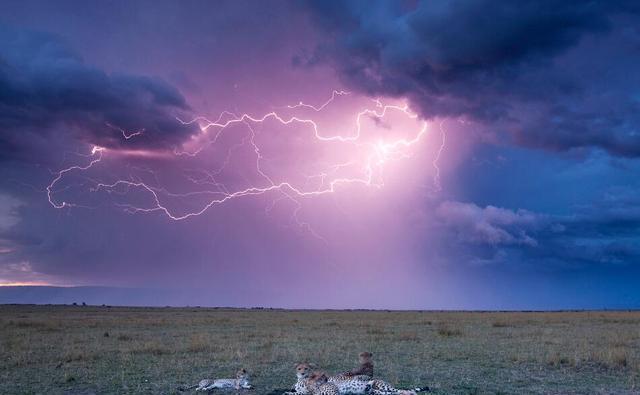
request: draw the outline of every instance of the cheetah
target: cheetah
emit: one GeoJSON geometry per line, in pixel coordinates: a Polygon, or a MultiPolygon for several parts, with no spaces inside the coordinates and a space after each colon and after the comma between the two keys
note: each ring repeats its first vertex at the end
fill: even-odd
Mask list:
{"type": "Polygon", "coordinates": [[[334,384],[328,381],[328,376],[323,372],[314,372],[309,378],[307,388],[310,389],[310,395],[340,395],[341,393],[338,387],[334,384]]]}
{"type": "Polygon", "coordinates": [[[336,386],[341,394],[349,394],[354,395],[369,394],[371,390],[370,377],[365,375],[351,376],[336,375],[328,378],[328,382],[336,386]]]}
{"type": "Polygon", "coordinates": [[[345,395],[347,394],[354,395],[413,395],[418,392],[424,391],[428,391],[428,387],[411,390],[405,390],[397,389],[382,380],[376,379],[372,379],[367,375],[348,376],[338,375],[326,378],[326,382],[322,372],[314,371],[315,366],[307,363],[296,364],[296,373],[297,381],[293,387],[293,391],[286,392],[282,395],[314,395],[321,394],[320,390],[325,391],[322,395],[329,394],[334,394],[330,391],[339,391],[335,394],[345,395]],[[326,384],[332,384],[326,386],[318,385],[319,383],[326,384]]]}
{"type": "Polygon", "coordinates": [[[402,389],[397,389],[390,384],[380,379],[371,379],[367,376],[362,375],[360,376],[354,376],[345,378],[341,377],[332,377],[328,378],[328,382],[336,386],[340,395],[416,395],[418,392],[429,391],[428,387],[415,388],[410,390],[402,389]]]}
{"type": "Polygon", "coordinates": [[[373,354],[365,351],[359,354],[359,365],[358,367],[348,371],[335,376],[333,377],[342,377],[367,376],[373,379],[374,371],[374,367],[372,359],[373,354]]]}
{"type": "Polygon", "coordinates": [[[237,371],[235,379],[203,379],[196,385],[185,388],[181,388],[181,390],[190,390],[195,388],[197,392],[208,392],[215,389],[234,389],[238,390],[243,389],[252,389],[253,387],[250,383],[249,375],[246,369],[243,368],[237,371]]]}
{"type": "MultiPolygon", "coordinates": [[[[364,390],[353,392],[349,391],[352,387],[357,390],[357,386],[355,385],[348,387],[345,382],[341,382],[337,383],[329,382],[329,378],[322,372],[314,371],[315,366],[307,363],[302,363],[297,365],[296,366],[296,373],[297,381],[294,386],[292,392],[285,392],[284,395],[314,395],[318,394],[327,395],[333,394],[334,389],[336,391],[336,395],[349,393],[358,394],[365,394],[364,390]],[[342,392],[340,386],[344,389],[342,392]]],[[[362,380],[359,385],[364,388],[367,384],[362,380]]]]}
{"type": "Polygon", "coordinates": [[[361,394],[369,394],[371,385],[367,382],[372,381],[373,371],[372,353],[368,352],[361,352],[359,355],[360,366],[352,370],[329,377],[328,381],[336,385],[339,389],[341,394],[352,394],[356,395],[361,394]]]}
{"type": "Polygon", "coordinates": [[[376,395],[415,395],[419,392],[426,392],[430,390],[429,387],[420,387],[408,390],[404,389],[397,389],[390,384],[382,380],[376,379],[368,381],[368,383],[370,386],[370,390],[369,394],[376,395]]]}
{"type": "Polygon", "coordinates": [[[298,394],[306,395],[307,394],[311,394],[310,384],[309,380],[313,372],[313,365],[306,363],[301,363],[295,366],[296,372],[296,376],[297,380],[293,387],[293,392],[285,392],[285,395],[298,394]]]}

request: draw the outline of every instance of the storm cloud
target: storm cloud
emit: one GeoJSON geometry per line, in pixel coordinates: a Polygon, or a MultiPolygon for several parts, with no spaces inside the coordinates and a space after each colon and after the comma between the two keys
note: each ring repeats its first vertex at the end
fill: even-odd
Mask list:
{"type": "Polygon", "coordinates": [[[580,208],[569,215],[552,215],[522,210],[513,210],[492,206],[481,207],[473,203],[449,201],[442,202],[435,211],[439,222],[439,232],[453,244],[466,245],[465,254],[471,254],[460,259],[470,264],[488,264],[526,266],[543,266],[556,269],[604,268],[614,265],[634,265],[640,258],[640,200],[620,192],[615,195],[610,195],[599,201],[580,208]]]}
{"type": "Polygon", "coordinates": [[[0,160],[32,160],[37,157],[46,162],[46,152],[59,141],[66,143],[73,141],[109,147],[117,147],[125,141],[125,136],[144,130],[143,134],[127,144],[132,146],[165,149],[175,146],[193,131],[193,126],[185,126],[176,120],[175,115],[189,111],[189,105],[177,89],[157,78],[121,73],[109,73],[86,64],[59,38],[51,34],[19,30],[0,26],[0,160]]]}
{"type": "Polygon", "coordinates": [[[452,117],[475,121],[494,133],[507,133],[515,144],[557,151],[586,147],[598,147],[618,156],[640,157],[640,104],[637,93],[640,86],[640,78],[633,68],[640,60],[639,8],[637,2],[617,1],[527,1],[521,2],[478,0],[470,1],[451,1],[395,2],[312,2],[307,9],[327,38],[309,55],[296,57],[295,64],[306,65],[328,63],[334,66],[345,83],[352,88],[372,95],[408,97],[425,118],[452,117]]]}

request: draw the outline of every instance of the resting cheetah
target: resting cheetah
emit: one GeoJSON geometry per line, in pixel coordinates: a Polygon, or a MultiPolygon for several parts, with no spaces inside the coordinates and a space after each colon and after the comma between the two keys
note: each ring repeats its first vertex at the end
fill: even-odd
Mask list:
{"type": "MultiPolygon", "coordinates": [[[[297,381],[293,388],[293,392],[285,392],[284,395],[334,395],[334,390],[336,395],[344,393],[352,393],[350,392],[342,392],[338,386],[334,383],[330,383],[328,378],[325,373],[313,371],[313,365],[305,363],[296,365],[296,373],[297,381]]],[[[359,393],[366,393],[364,392],[356,392],[359,393]]]]}
{"type": "Polygon", "coordinates": [[[372,354],[369,352],[361,352],[359,355],[360,366],[352,370],[329,377],[329,382],[335,384],[339,389],[341,394],[352,394],[356,395],[361,394],[366,394],[370,393],[370,386],[369,381],[372,380],[373,372],[372,354]]]}
{"type": "Polygon", "coordinates": [[[359,360],[360,366],[351,370],[335,376],[334,377],[342,376],[343,377],[364,376],[368,376],[373,379],[373,367],[374,369],[372,358],[373,354],[369,352],[361,352],[359,355],[359,360]]]}
{"type": "Polygon", "coordinates": [[[327,378],[327,384],[332,384],[329,386],[325,386],[319,389],[317,384],[324,381],[322,372],[314,372],[312,365],[306,363],[296,364],[296,374],[297,380],[292,392],[285,392],[284,395],[313,395],[320,394],[321,389],[327,394],[334,394],[330,391],[338,390],[336,394],[347,395],[345,394],[358,395],[362,394],[383,395],[413,395],[417,392],[424,391],[428,391],[428,388],[417,388],[414,390],[403,390],[397,389],[384,381],[377,379],[373,380],[368,376],[363,375],[347,377],[348,376],[338,375],[327,378]]]}
{"type": "Polygon", "coordinates": [[[301,363],[296,366],[296,373],[297,381],[293,388],[293,392],[285,392],[285,395],[297,394],[301,394],[303,395],[307,394],[311,394],[310,384],[309,380],[312,374],[312,366],[307,363],[301,363]]]}
{"type": "Polygon", "coordinates": [[[334,384],[339,390],[340,394],[353,394],[351,395],[369,394],[371,389],[371,383],[370,385],[371,377],[363,375],[355,376],[336,375],[328,378],[328,382],[334,384]]]}
{"type": "Polygon", "coordinates": [[[335,384],[328,382],[328,376],[323,372],[314,372],[309,378],[307,387],[312,395],[340,395],[341,393],[339,389],[335,384]]]}
{"type": "Polygon", "coordinates": [[[188,390],[196,388],[197,393],[201,391],[206,392],[216,389],[252,389],[252,388],[247,370],[243,368],[236,373],[236,379],[206,379],[202,380],[196,385],[185,388],[183,390],[188,390]]]}
{"type": "Polygon", "coordinates": [[[371,380],[367,383],[370,385],[370,394],[377,395],[416,395],[417,391],[418,392],[430,391],[428,387],[421,387],[410,390],[397,389],[388,383],[382,380],[374,379],[376,380],[371,380]]]}

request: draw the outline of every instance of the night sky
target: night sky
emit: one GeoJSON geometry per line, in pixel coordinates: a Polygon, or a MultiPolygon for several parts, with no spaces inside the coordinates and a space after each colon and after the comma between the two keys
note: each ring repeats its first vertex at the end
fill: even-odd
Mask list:
{"type": "Polygon", "coordinates": [[[637,1],[300,1],[5,1],[0,2],[0,285],[106,286],[145,289],[145,303],[153,304],[154,292],[169,304],[332,308],[475,309],[640,308],[640,7],[637,1]]]}

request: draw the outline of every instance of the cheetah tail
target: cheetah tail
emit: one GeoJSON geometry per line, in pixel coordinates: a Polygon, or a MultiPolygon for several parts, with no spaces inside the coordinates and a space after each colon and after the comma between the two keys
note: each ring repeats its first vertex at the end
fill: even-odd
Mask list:
{"type": "Polygon", "coordinates": [[[197,383],[196,385],[188,386],[181,386],[177,388],[179,392],[180,391],[186,391],[191,390],[198,387],[197,383]]]}
{"type": "Polygon", "coordinates": [[[429,392],[431,391],[430,387],[426,386],[422,387],[417,387],[413,389],[413,391],[418,392],[429,392]]]}

